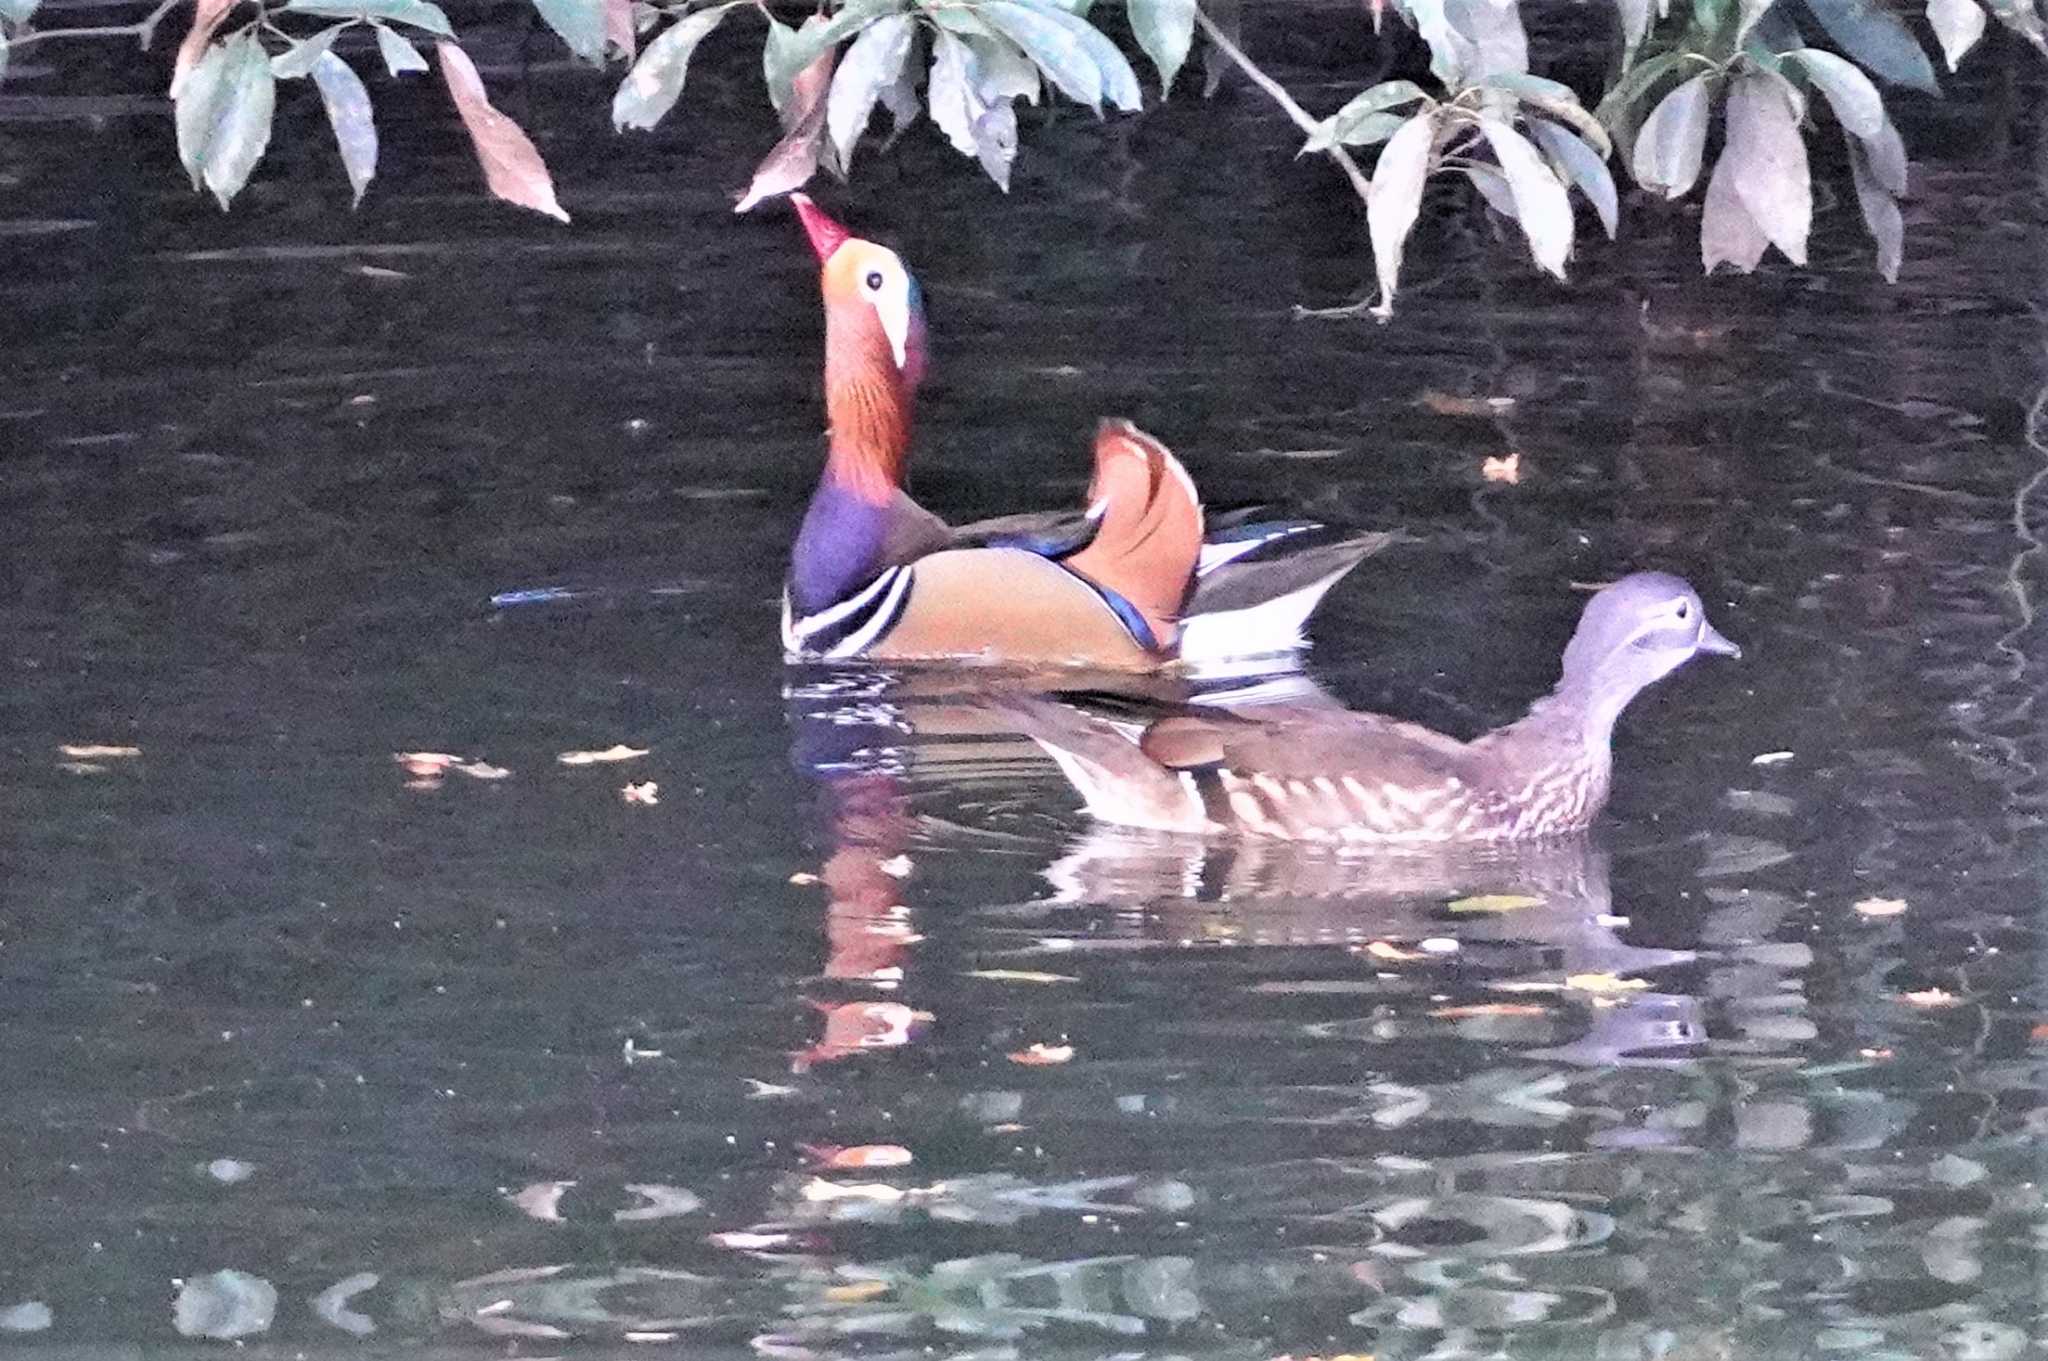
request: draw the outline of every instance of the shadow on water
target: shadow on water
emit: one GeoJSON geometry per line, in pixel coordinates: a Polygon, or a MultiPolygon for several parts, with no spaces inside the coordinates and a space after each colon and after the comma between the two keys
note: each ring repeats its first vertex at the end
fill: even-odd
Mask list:
{"type": "MultiPolygon", "coordinates": [[[[1291,305],[1347,302],[1367,283],[1346,191],[1291,163],[1292,130],[1244,100],[1027,129],[1013,197],[1000,203],[936,142],[910,137],[838,200],[847,219],[896,234],[931,298],[935,363],[915,470],[920,498],[958,520],[1076,497],[1095,417],[1128,413],[1174,442],[1216,501],[1266,499],[1407,536],[1329,600],[1311,671],[1338,699],[1470,734],[1510,717],[1550,683],[1584,583],[1653,565],[1686,573],[1747,657],[1667,681],[1623,719],[1614,806],[1593,840],[1476,857],[1370,857],[1128,834],[1090,825],[1045,759],[933,677],[783,669],[773,638],[782,553],[817,465],[814,266],[788,221],[731,219],[725,191],[762,152],[752,58],[706,49],[672,133],[615,141],[585,78],[482,35],[485,75],[557,164],[575,232],[483,203],[457,132],[425,96],[378,88],[387,175],[355,216],[325,141],[289,124],[232,216],[184,193],[162,112],[144,91],[63,84],[19,57],[0,96],[11,367],[0,409],[1,694],[0,1051],[0,1331],[32,1355],[163,1355],[237,1336],[250,1356],[630,1354],[1021,1357],[2021,1357],[2039,1349],[2043,1107],[2042,466],[2029,409],[2044,375],[2040,80],[2020,61],[1926,112],[1901,285],[1876,281],[1851,212],[1820,217],[1813,270],[1698,279],[1694,208],[1636,203],[1622,244],[1583,241],[1569,291],[1533,278],[1516,245],[1447,200],[1415,248],[1396,324],[1294,322],[1291,305]]],[[[1306,92],[1345,78],[1268,33],[1277,71],[1306,92]]]]}

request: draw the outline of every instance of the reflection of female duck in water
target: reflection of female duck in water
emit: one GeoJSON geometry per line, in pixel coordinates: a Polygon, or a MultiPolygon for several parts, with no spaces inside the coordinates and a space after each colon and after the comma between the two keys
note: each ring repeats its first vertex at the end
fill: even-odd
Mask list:
{"type": "MultiPolygon", "coordinates": [[[[1506,981],[1541,993],[1518,1010],[1549,1017],[1534,1029],[1567,1045],[1544,1053],[1591,1062],[1688,1045],[1699,1038],[1693,998],[1657,995],[1635,976],[1692,959],[1691,953],[1628,945],[1612,903],[1606,852],[1582,835],[1515,843],[1341,849],[1265,838],[1186,836],[1099,825],[1082,829],[1064,848],[1046,845],[1039,873],[1052,892],[994,912],[1001,922],[1027,923],[1034,936],[1063,921],[1077,924],[1070,940],[1181,943],[1339,947],[1376,954],[1389,966],[1484,970],[1482,992],[1506,981]],[[1559,992],[1587,1000],[1604,979],[1628,991],[1625,1007],[1553,1006],[1559,992]]],[[[832,676],[791,695],[796,759],[820,783],[830,978],[901,981],[916,937],[900,892],[912,859],[940,824],[912,812],[913,788],[945,792],[944,840],[1003,835],[1005,850],[1026,852],[1039,833],[1018,837],[954,826],[962,792],[998,791],[1014,807],[1020,743],[996,741],[986,692],[952,675],[912,673],[901,682],[870,671],[832,676]]],[[[834,1017],[840,1028],[808,1056],[833,1058],[908,1038],[901,1027],[924,1017],[893,997],[834,1017]]],[[[1306,679],[1295,675],[1263,693],[1283,695],[1292,713],[1345,713],[1306,679]]]]}

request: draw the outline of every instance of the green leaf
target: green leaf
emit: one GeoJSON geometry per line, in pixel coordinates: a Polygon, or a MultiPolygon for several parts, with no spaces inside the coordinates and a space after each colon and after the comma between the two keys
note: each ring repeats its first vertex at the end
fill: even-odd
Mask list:
{"type": "Polygon", "coordinates": [[[1518,218],[1519,210],[1514,200],[1512,188],[1506,176],[1497,167],[1481,163],[1472,163],[1456,167],[1474,184],[1491,209],[1512,220],[1518,218]]]}
{"type": "Polygon", "coordinates": [[[799,28],[795,40],[783,46],[778,57],[778,69],[787,72],[787,79],[793,80],[795,73],[806,68],[827,50],[882,16],[902,11],[902,0],[851,0],[827,20],[814,16],[799,28]]]}
{"type": "Polygon", "coordinates": [[[1706,192],[1701,230],[1702,263],[1705,271],[1711,273],[1718,264],[1729,263],[1744,273],[1754,272],[1769,244],[1768,237],[1749,215],[1734,187],[1734,159],[1725,152],[1717,161],[1706,192]]]}
{"type": "Polygon", "coordinates": [[[827,128],[842,167],[850,167],[853,149],[883,92],[898,81],[910,55],[912,39],[916,31],[915,22],[908,14],[894,14],[879,18],[862,30],[840,60],[830,90],[827,109],[827,128]]]}
{"type": "Polygon", "coordinates": [[[442,37],[453,37],[453,31],[444,12],[429,0],[288,0],[282,8],[287,12],[333,17],[383,20],[404,23],[442,37]]]}
{"type": "Polygon", "coordinates": [[[1370,146],[1386,140],[1407,121],[1408,116],[1392,112],[1379,112],[1366,115],[1347,126],[1340,137],[1331,135],[1331,120],[1324,120],[1317,132],[1304,146],[1300,154],[1325,150],[1341,142],[1345,146],[1370,146]]]}
{"type": "Polygon", "coordinates": [[[992,93],[990,77],[978,47],[943,29],[935,35],[927,95],[932,117],[958,152],[976,158],[999,187],[1007,193],[1016,147],[1016,125],[1011,93],[992,93]]]}
{"type": "Polygon", "coordinates": [[[1651,23],[1651,0],[1615,0],[1621,25],[1624,43],[1624,67],[1650,30],[1651,23]]]}
{"type": "Polygon", "coordinates": [[[1887,119],[1875,135],[1860,140],[1868,156],[1870,170],[1876,182],[1896,197],[1907,193],[1907,159],[1903,143],[1894,125],[1887,119]]]}
{"type": "Polygon", "coordinates": [[[2048,36],[2044,36],[2043,22],[2034,0],[1988,0],[1989,8],[2004,26],[2027,41],[2043,54],[2048,54],[2048,36]]]}
{"type": "Polygon", "coordinates": [[[543,20],[556,32],[575,55],[597,66],[604,65],[606,58],[607,31],[603,0],[532,0],[543,20]]]}
{"type": "Polygon", "coordinates": [[[690,59],[697,47],[741,0],[730,0],[722,5],[689,13],[647,44],[615,93],[612,110],[615,129],[652,129],[680,99],[690,59]]]}
{"type": "Polygon", "coordinates": [[[1367,208],[1368,225],[1381,297],[1373,312],[1384,320],[1390,316],[1406,240],[1418,216],[1424,184],[1431,167],[1437,127],[1433,109],[1412,116],[1389,140],[1375,165],[1367,208]]]}
{"type": "Polygon", "coordinates": [[[1043,82],[1039,69],[1028,56],[1007,39],[992,33],[985,37],[964,39],[975,54],[979,69],[979,89],[983,99],[990,102],[1021,98],[1035,106],[1040,102],[1043,82]]]}
{"type": "Polygon", "coordinates": [[[1561,83],[1521,72],[1505,72],[1488,77],[1479,83],[1482,87],[1502,89],[1511,93],[1529,109],[1570,125],[1595,146],[1604,158],[1613,148],[1606,129],[1580,102],[1575,92],[1561,83]]]}
{"type": "Polygon", "coordinates": [[[179,84],[174,101],[174,119],[177,144],[181,161],[188,173],[194,191],[202,187],[207,146],[226,100],[226,77],[229,66],[229,54],[226,46],[216,43],[207,46],[179,84]]]}
{"type": "Polygon", "coordinates": [[[1723,160],[1733,162],[1733,188],[1749,215],[1770,241],[1794,264],[1804,265],[1812,208],[1811,183],[1804,142],[1791,104],[1767,77],[1746,73],[1733,83],[1728,96],[1723,160]]]}
{"type": "Polygon", "coordinates": [[[1961,60],[1983,36],[1987,22],[1985,12],[1974,0],[1927,0],[1925,10],[1927,19],[1939,42],[1948,68],[1953,72],[1961,60]]]}
{"type": "Polygon", "coordinates": [[[1481,128],[1513,190],[1516,213],[1537,265],[1561,280],[1565,278],[1565,265],[1573,245],[1574,219],[1566,188],[1534,146],[1506,123],[1487,115],[1481,119],[1481,128]]]}
{"type": "Polygon", "coordinates": [[[1601,101],[1596,112],[1610,127],[1614,127],[1613,116],[1633,104],[1665,77],[1698,60],[1691,54],[1680,50],[1661,54],[1629,67],[1601,101]]]}
{"type": "Polygon", "coordinates": [[[389,74],[396,77],[412,72],[424,72],[430,69],[423,55],[404,37],[380,25],[375,28],[380,53],[389,74]]]}
{"type": "Polygon", "coordinates": [[[1882,97],[1873,83],[1855,65],[1832,53],[1812,48],[1801,48],[1784,54],[1787,59],[1799,61],[1830,104],[1842,126],[1857,137],[1875,136],[1887,118],[1882,97]]]}
{"type": "Polygon", "coordinates": [[[1411,81],[1393,80],[1379,83],[1356,95],[1328,119],[1323,121],[1317,134],[1311,137],[1303,151],[1325,150],[1340,142],[1349,145],[1367,145],[1390,136],[1406,118],[1394,117],[1391,126],[1384,125],[1385,111],[1429,98],[1425,92],[1411,81]],[[1362,130],[1369,134],[1365,140],[1355,140],[1355,135],[1362,130]]]}
{"type": "Polygon", "coordinates": [[[1106,96],[1119,110],[1134,111],[1142,105],[1135,74],[1111,42],[1090,24],[1059,9],[1029,4],[1022,0],[987,0],[978,9],[984,18],[1015,43],[1067,96],[1101,114],[1101,103],[1106,96]]]}
{"type": "Polygon", "coordinates": [[[0,19],[18,27],[27,25],[39,7],[40,0],[0,0],[0,19]]]}
{"type": "Polygon", "coordinates": [[[1928,58],[1901,20],[1872,0],[1804,0],[1827,34],[1856,62],[1884,80],[1931,94],[1940,94],[1935,74],[1928,58]]]}
{"type": "Polygon", "coordinates": [[[1127,11],[1134,36],[1159,72],[1163,97],[1167,96],[1191,49],[1197,10],[1196,0],[1127,0],[1127,11]]]}
{"type": "Polygon", "coordinates": [[[309,75],[322,55],[327,53],[346,25],[336,25],[297,42],[270,59],[273,75],[279,79],[291,79],[309,75]]]}
{"type": "Polygon", "coordinates": [[[798,39],[798,30],[783,24],[771,14],[766,14],[767,28],[763,49],[763,78],[773,109],[780,115],[791,97],[795,76],[801,68],[791,63],[791,54],[798,39]]]}
{"type": "Polygon", "coordinates": [[[358,206],[374,174],[379,148],[369,95],[361,80],[343,59],[328,51],[320,56],[310,72],[321,95],[353,193],[353,206],[358,206]]]}
{"type": "Polygon", "coordinates": [[[268,58],[254,32],[244,30],[222,46],[225,58],[200,159],[202,179],[225,211],[245,183],[267,147],[274,112],[275,82],[268,58]]]}
{"type": "Polygon", "coordinates": [[[1896,283],[1902,261],[1903,239],[1903,220],[1895,199],[1872,175],[1867,151],[1855,138],[1847,139],[1854,186],[1860,209],[1877,248],[1877,262],[1880,273],[1888,283],[1896,283]]]}
{"type": "Polygon", "coordinates": [[[1588,143],[1564,128],[1540,119],[1529,122],[1529,133],[1570,182],[1577,186],[1593,206],[1609,238],[1614,239],[1618,228],[1618,196],[1616,186],[1603,157],[1588,143]]]}
{"type": "Polygon", "coordinates": [[[1630,161],[1636,182],[1671,199],[1685,194],[1697,180],[1706,140],[1710,104],[1707,74],[1689,79],[1664,96],[1638,132],[1630,161]]]}

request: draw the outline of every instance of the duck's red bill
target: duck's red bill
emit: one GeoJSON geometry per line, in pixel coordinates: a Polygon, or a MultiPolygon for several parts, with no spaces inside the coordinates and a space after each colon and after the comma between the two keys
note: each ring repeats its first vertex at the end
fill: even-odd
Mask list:
{"type": "Polygon", "coordinates": [[[821,262],[826,261],[852,235],[846,228],[821,210],[808,196],[801,193],[792,193],[790,198],[806,231],[812,246],[821,262]]]}

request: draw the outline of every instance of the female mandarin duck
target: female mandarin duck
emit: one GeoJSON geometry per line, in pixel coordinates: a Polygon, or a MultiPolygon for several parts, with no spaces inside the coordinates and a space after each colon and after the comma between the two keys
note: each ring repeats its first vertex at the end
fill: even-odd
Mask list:
{"type": "Polygon", "coordinates": [[[1639,573],[1606,587],[1590,600],[1564,654],[1561,682],[1522,719],[1467,742],[1383,716],[1309,706],[1272,706],[1253,712],[1191,711],[1153,723],[1132,740],[1122,728],[1050,700],[991,700],[1052,756],[1098,818],[1168,831],[1206,833],[1233,830],[1289,839],[1365,843],[1437,843],[1516,840],[1586,829],[1605,805],[1609,791],[1612,727],[1635,695],[1702,652],[1739,658],[1741,650],[1708,623],[1699,597],[1685,581],[1660,573],[1639,573]]]}
{"type": "Polygon", "coordinates": [[[1305,521],[1231,522],[1209,534],[1193,481],[1165,445],[1124,421],[1104,421],[1096,435],[1094,475],[1084,516],[1022,516],[954,529],[912,500],[902,487],[911,434],[913,396],[925,369],[925,330],[918,286],[893,251],[852,235],[801,193],[791,196],[819,260],[826,324],[825,400],[829,427],[827,462],[796,539],[784,595],[782,638],[796,658],[960,659],[1148,670],[1173,662],[1268,654],[1300,647],[1304,620],[1331,584],[1393,536],[1343,533],[1305,521]]]}

